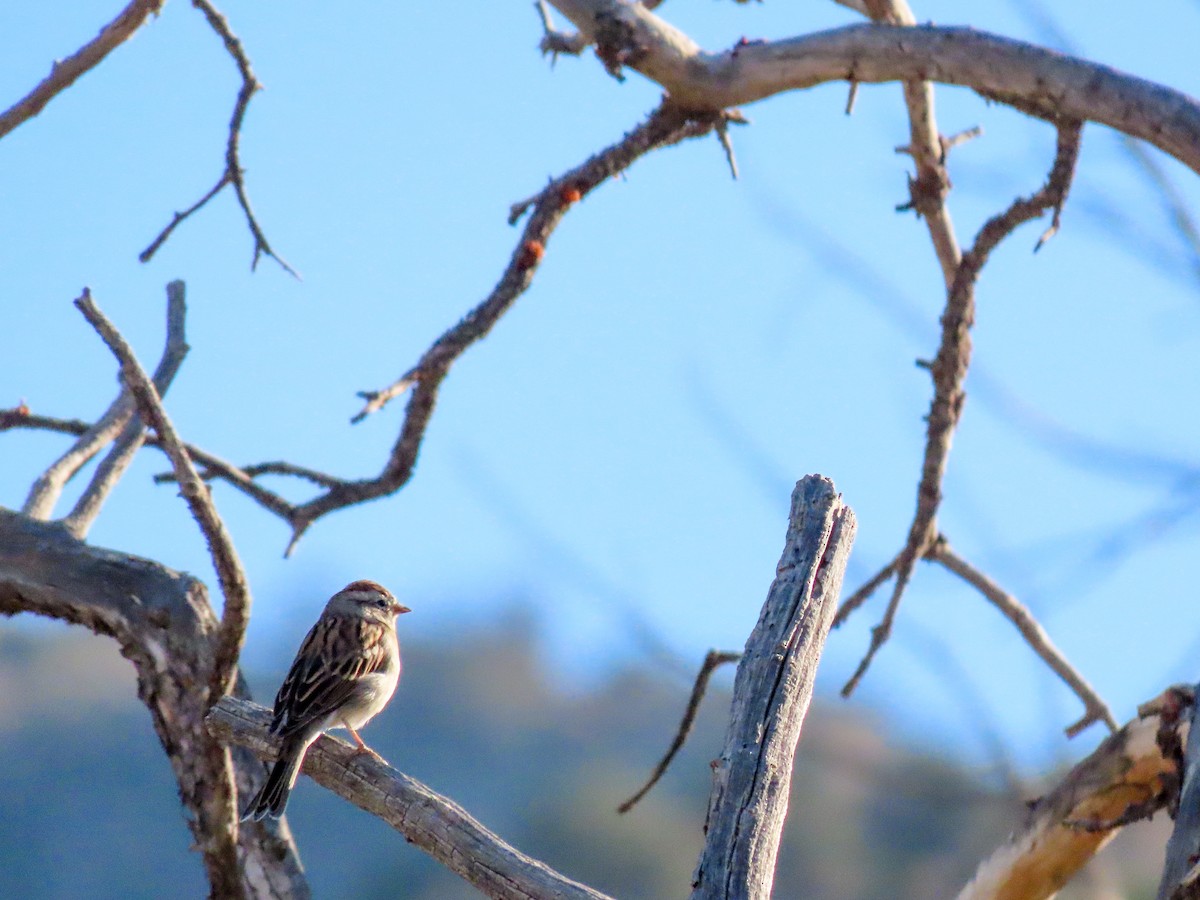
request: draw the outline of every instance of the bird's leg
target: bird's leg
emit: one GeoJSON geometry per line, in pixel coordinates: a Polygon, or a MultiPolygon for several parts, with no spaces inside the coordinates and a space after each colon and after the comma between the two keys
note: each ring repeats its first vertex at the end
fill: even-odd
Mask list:
{"type": "Polygon", "coordinates": [[[365,743],[358,734],[356,730],[347,723],[346,727],[355,742],[357,746],[354,752],[354,757],[365,754],[374,757],[377,761],[384,762],[381,756],[369,747],[365,743]]]}

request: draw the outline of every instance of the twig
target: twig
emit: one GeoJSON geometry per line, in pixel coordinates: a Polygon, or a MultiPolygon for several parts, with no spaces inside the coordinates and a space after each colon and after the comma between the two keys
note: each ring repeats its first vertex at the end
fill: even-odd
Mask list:
{"type": "Polygon", "coordinates": [[[834,628],[838,627],[881,586],[892,577],[896,570],[898,559],[894,558],[844,601],[836,614],[832,624],[834,628]]]}
{"type": "Polygon", "coordinates": [[[334,482],[321,496],[291,508],[285,516],[294,532],[285,552],[289,555],[312,522],[331,511],[393,493],[405,485],[414,471],[419,450],[442,383],[453,363],[467,348],[486,335],[531,283],[551,235],[569,207],[652,150],[710,133],[727,116],[722,112],[690,113],[665,102],[644,122],[618,142],[553,181],[524,206],[533,209],[502,276],[490,295],[433,343],[412,368],[387,388],[359,393],[366,403],[352,421],[356,423],[411,389],[403,425],[381,473],[375,479],[334,482]]]}
{"type": "MultiPolygon", "coordinates": [[[[121,378],[134,397],[142,419],[157,432],[165,451],[171,459],[181,491],[204,536],[217,573],[224,599],[221,623],[215,640],[214,659],[208,687],[210,705],[230,691],[236,676],[236,667],[248,620],[251,598],[246,576],[233,543],[213,503],[209,489],[199,477],[162,405],[157,392],[125,340],[94,303],[86,288],[75,304],[100,335],[120,363],[121,378]]],[[[231,809],[231,822],[236,822],[236,809],[231,809]]]]}
{"type": "Polygon", "coordinates": [[[33,88],[28,94],[0,115],[0,139],[38,113],[56,96],[75,82],[78,78],[97,65],[114,49],[129,38],[151,14],[157,14],[166,0],[132,0],[96,37],[66,59],[53,64],[50,75],[33,88]]]}
{"type": "Polygon", "coordinates": [[[182,213],[176,212],[171,221],[139,256],[141,262],[148,262],[178,225],[204,206],[227,185],[232,185],[254,241],[254,248],[251,269],[255,270],[262,255],[271,256],[286,272],[299,279],[297,272],[279,255],[272,249],[252,210],[245,187],[239,155],[239,145],[243,121],[252,97],[261,87],[253,71],[248,57],[225,17],[207,0],[192,0],[192,5],[201,11],[210,26],[222,40],[228,53],[235,62],[242,80],[229,125],[224,170],[214,186],[198,201],[182,213]]]}
{"type": "Polygon", "coordinates": [[[728,132],[728,121],[722,120],[716,129],[717,138],[725,155],[727,163],[729,167],[732,178],[736,181],[739,176],[738,167],[732,141],[728,132]]]}
{"type": "Polygon", "coordinates": [[[947,137],[940,137],[940,143],[943,162],[951,149],[959,145],[979,137],[983,135],[983,129],[981,125],[977,125],[947,137]]]}
{"type": "MultiPolygon", "coordinates": [[[[304,758],[303,772],[324,787],[378,817],[402,834],[408,841],[468,881],[487,897],[515,900],[550,896],[562,900],[608,900],[605,895],[563,876],[546,865],[523,854],[486,829],[463,808],[373,756],[357,753],[352,745],[324,735],[315,742],[304,758]]],[[[253,703],[227,696],[208,713],[208,730],[219,740],[247,747],[262,758],[275,755],[278,743],[269,734],[270,711],[253,703]]]]}
{"type": "Polygon", "coordinates": [[[1084,716],[1066,729],[1067,735],[1073,737],[1098,720],[1105,723],[1113,732],[1118,726],[1108,706],[1054,645],[1049,636],[1027,607],[956,553],[944,539],[939,539],[927,553],[926,558],[941,565],[961,578],[975,588],[1011,622],[1034,651],[1083,703],[1085,710],[1084,716]]]}
{"type": "Polygon", "coordinates": [[[544,55],[550,55],[552,67],[556,62],[559,54],[579,56],[590,43],[585,36],[578,32],[573,34],[561,31],[556,28],[548,4],[543,0],[537,0],[534,6],[538,13],[543,27],[543,36],[538,47],[544,55]]]}
{"type": "MultiPolygon", "coordinates": [[[[290,521],[294,506],[278,495],[253,481],[254,474],[194,445],[185,443],[184,447],[192,461],[205,467],[200,476],[206,480],[222,478],[267,509],[286,521],[290,521]]],[[[78,419],[65,419],[33,414],[27,410],[22,415],[10,410],[0,412],[0,430],[15,428],[49,431],[62,434],[83,435],[96,426],[78,419]]],[[[262,469],[264,474],[269,467],[278,467],[281,474],[293,474],[321,484],[340,485],[343,480],[285,463],[265,463],[249,469],[262,469]],[[284,468],[295,470],[285,472],[284,468]]],[[[145,445],[163,449],[163,443],[156,434],[151,433],[145,437],[145,445]]],[[[168,476],[155,476],[155,482],[176,481],[174,473],[168,476]]]]}
{"type": "MultiPolygon", "coordinates": [[[[916,175],[909,178],[910,200],[898,209],[912,209],[924,220],[948,289],[961,258],[961,253],[946,200],[950,187],[950,179],[945,167],[946,148],[935,117],[935,97],[933,83],[922,80],[907,80],[902,84],[908,114],[910,138],[905,150],[913,159],[916,175]]],[[[865,14],[875,22],[907,26],[916,26],[916,19],[906,0],[865,0],[865,14]]]]}
{"type": "MultiPolygon", "coordinates": [[[[80,541],[84,538],[101,509],[105,500],[143,444],[146,430],[142,420],[133,416],[134,408],[133,401],[126,388],[121,393],[128,398],[129,418],[106,458],[99,465],[89,485],[62,523],[80,541]]],[[[152,381],[160,397],[165,394],[188,351],[184,330],[186,310],[184,281],[173,281],[167,285],[168,308],[167,315],[166,344],[152,381]]]]}
{"type": "Polygon", "coordinates": [[[173,215],[172,220],[138,256],[140,262],[145,263],[149,261],[170,236],[176,227],[205,205],[229,183],[230,179],[228,171],[224,171],[213,187],[191,206],[182,212],[176,211],[173,215]]]}
{"type": "MultiPolygon", "coordinates": [[[[327,488],[334,487],[342,483],[343,479],[309,468],[282,461],[270,461],[237,468],[223,462],[220,466],[206,465],[199,472],[200,477],[207,481],[215,479],[226,479],[230,477],[227,468],[232,468],[234,472],[252,479],[265,475],[293,476],[327,488]]],[[[156,483],[169,483],[175,481],[174,473],[166,472],[155,475],[153,479],[156,483]]],[[[189,450],[194,460],[201,461],[189,450]]]]}
{"type": "Polygon", "coordinates": [[[716,128],[725,117],[715,112],[694,118],[664,101],[647,120],[615,144],[551,182],[536,195],[513,206],[509,219],[511,225],[532,205],[533,211],[500,280],[489,296],[435,342],[415,365],[390,386],[380,390],[359,392],[367,403],[350,421],[358,422],[387,405],[391,400],[439,372],[443,373],[465,349],[485,335],[529,284],[550,236],[569,207],[651,150],[704,134],[716,128]]]}
{"type": "Polygon", "coordinates": [[[922,471],[917,492],[917,508],[904,546],[896,558],[894,590],[883,618],[872,630],[870,643],[858,668],[841,691],[848,697],[865,674],[876,652],[888,639],[901,598],[914,570],[915,562],[931,550],[936,536],[936,518],[942,497],[942,485],[953,435],[966,399],[963,383],[969,366],[971,349],[970,329],[974,321],[974,286],[993,249],[1020,225],[1062,205],[1070,188],[1080,145],[1081,123],[1074,121],[1059,122],[1056,155],[1045,184],[1028,198],[1018,198],[1003,212],[992,217],[982,226],[970,250],[963,256],[955,274],[941,320],[942,335],[938,353],[930,368],[935,391],[927,419],[927,435],[922,471]]]}
{"type": "Polygon", "coordinates": [[[712,673],[722,664],[739,661],[741,653],[716,651],[715,649],[708,652],[698,673],[682,719],[672,742],[666,753],[655,768],[649,779],[637,792],[618,807],[618,813],[625,814],[644,797],[662,777],[678,752],[684,744],[694,724],[697,713],[712,673]]]}

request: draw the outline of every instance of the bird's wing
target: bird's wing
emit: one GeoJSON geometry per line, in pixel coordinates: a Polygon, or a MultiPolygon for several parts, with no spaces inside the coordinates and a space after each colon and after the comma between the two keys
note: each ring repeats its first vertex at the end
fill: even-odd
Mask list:
{"type": "Polygon", "coordinates": [[[276,697],[271,731],[283,738],[298,733],[315,723],[321,722],[347,702],[363,677],[386,668],[389,660],[385,628],[377,623],[359,619],[333,618],[320,620],[307,635],[276,697]]]}

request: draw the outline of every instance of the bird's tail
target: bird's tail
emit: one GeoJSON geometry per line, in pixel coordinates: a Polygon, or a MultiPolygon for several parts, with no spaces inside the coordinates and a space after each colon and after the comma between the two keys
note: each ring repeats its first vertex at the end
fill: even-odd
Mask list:
{"type": "Polygon", "coordinates": [[[281,749],[280,756],[274,764],[265,782],[247,806],[241,817],[242,821],[253,820],[261,820],[267,816],[278,818],[283,814],[288,798],[297,778],[304,756],[308,747],[308,741],[284,741],[281,749]]]}

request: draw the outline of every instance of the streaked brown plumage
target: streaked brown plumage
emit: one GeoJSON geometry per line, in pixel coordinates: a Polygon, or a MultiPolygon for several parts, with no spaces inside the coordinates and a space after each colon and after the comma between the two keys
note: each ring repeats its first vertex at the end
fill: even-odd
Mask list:
{"type": "Polygon", "coordinates": [[[247,806],[242,820],[281,816],[309,745],[325,730],[342,726],[348,730],[362,752],[371,752],[356,732],[385,707],[395,689],[402,668],[395,626],[397,615],[411,611],[377,582],[362,580],[353,582],[333,596],[303,642],[275,700],[271,732],[281,740],[279,756],[263,786],[247,806]]]}

